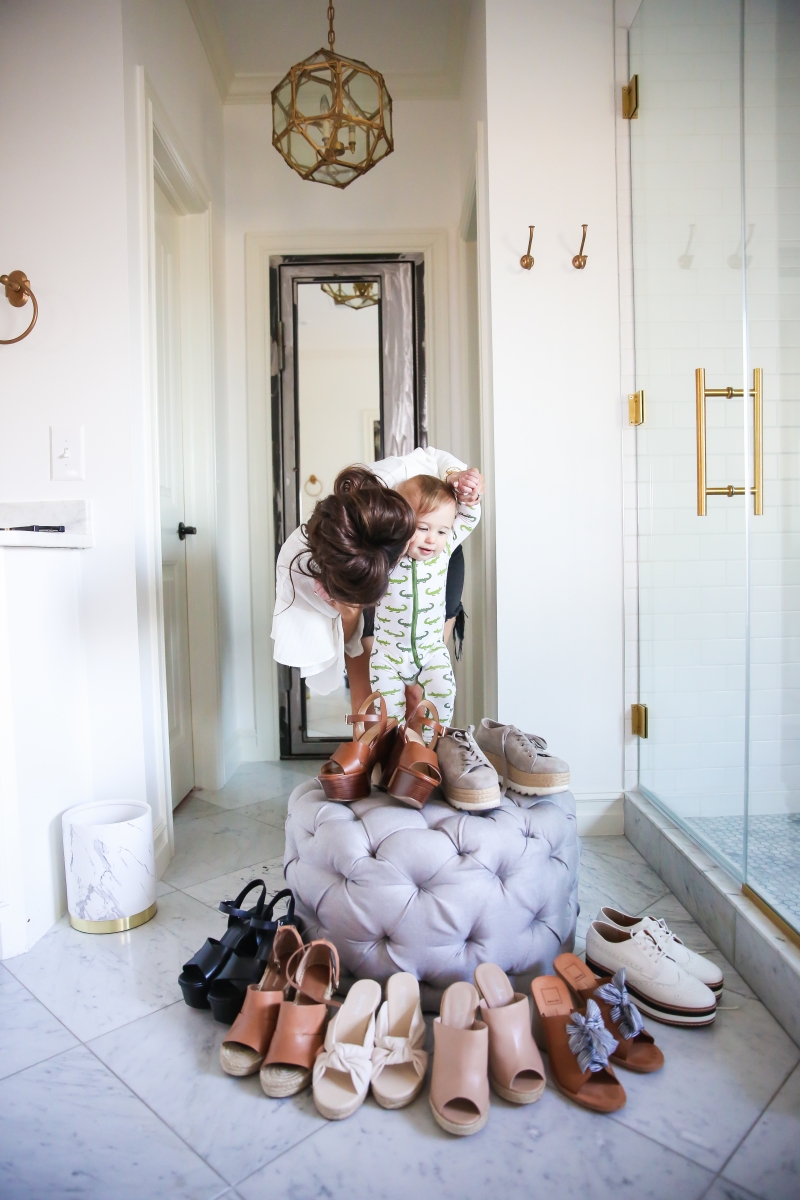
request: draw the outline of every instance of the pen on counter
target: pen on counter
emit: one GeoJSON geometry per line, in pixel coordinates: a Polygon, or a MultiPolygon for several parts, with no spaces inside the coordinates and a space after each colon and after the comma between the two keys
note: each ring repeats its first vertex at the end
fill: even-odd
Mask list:
{"type": "Polygon", "coordinates": [[[65,526],[51,526],[29,525],[30,526],[8,527],[0,527],[0,531],[7,532],[15,531],[20,532],[65,533],[65,526]]]}

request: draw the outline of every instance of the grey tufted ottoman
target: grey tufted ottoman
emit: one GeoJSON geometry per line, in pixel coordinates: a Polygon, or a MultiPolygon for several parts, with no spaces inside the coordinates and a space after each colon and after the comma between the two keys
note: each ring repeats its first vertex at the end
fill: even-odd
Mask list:
{"type": "Polygon", "coordinates": [[[560,793],[546,799],[508,797],[500,807],[483,815],[459,813],[441,799],[432,798],[420,812],[377,792],[352,804],[328,802],[316,778],[296,787],[289,800],[284,861],[285,878],[296,896],[298,914],[308,937],[328,937],[340,952],[344,989],[353,978],[369,977],[383,982],[395,971],[409,971],[421,979],[423,1007],[437,1011],[442,990],[454,980],[472,980],[475,967],[483,961],[495,962],[508,972],[517,990],[527,990],[532,976],[551,972],[554,955],[573,947],[577,913],[577,890],[580,849],[572,793],[560,793]]]}

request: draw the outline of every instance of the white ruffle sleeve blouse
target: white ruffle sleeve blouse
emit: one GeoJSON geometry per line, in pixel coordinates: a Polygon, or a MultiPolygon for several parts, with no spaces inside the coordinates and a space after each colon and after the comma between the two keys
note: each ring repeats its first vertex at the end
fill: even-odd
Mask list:
{"type": "MultiPolygon", "coordinates": [[[[345,645],[341,616],[336,609],[321,599],[314,590],[314,579],[304,572],[309,556],[307,542],[300,526],[284,541],[276,565],[276,596],[271,635],[274,642],[274,657],[277,662],[299,668],[312,694],[327,695],[341,684],[344,670],[344,656],[357,657],[362,654],[363,615],[359,620],[351,639],[345,645]]],[[[408,455],[392,457],[371,465],[371,469],[390,487],[421,474],[443,478],[448,469],[465,470],[467,466],[446,451],[419,447],[408,455]]]]}

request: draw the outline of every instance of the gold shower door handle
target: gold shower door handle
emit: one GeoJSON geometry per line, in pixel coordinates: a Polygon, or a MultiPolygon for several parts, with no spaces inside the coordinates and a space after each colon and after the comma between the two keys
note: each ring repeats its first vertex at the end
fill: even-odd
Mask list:
{"type": "MultiPolygon", "coordinates": [[[[697,516],[707,516],[707,496],[712,495],[729,496],[744,495],[746,490],[743,486],[708,487],[706,467],[706,396],[732,398],[744,396],[743,390],[729,387],[712,389],[705,388],[705,368],[696,368],[696,427],[697,449],[697,516]]],[[[753,474],[754,486],[749,490],[754,498],[754,515],[763,515],[763,368],[753,368],[753,387],[749,393],[753,398],[754,419],[754,437],[753,442],[754,464],[753,474]]]]}

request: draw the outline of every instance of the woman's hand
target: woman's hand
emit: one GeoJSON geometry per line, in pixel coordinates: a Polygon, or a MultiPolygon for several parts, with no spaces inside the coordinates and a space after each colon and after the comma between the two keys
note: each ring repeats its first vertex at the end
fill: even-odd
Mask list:
{"type": "Polygon", "coordinates": [[[449,481],[455,487],[461,501],[469,505],[474,505],[479,501],[484,491],[485,481],[481,473],[475,468],[468,468],[467,470],[449,475],[449,481]]]}

